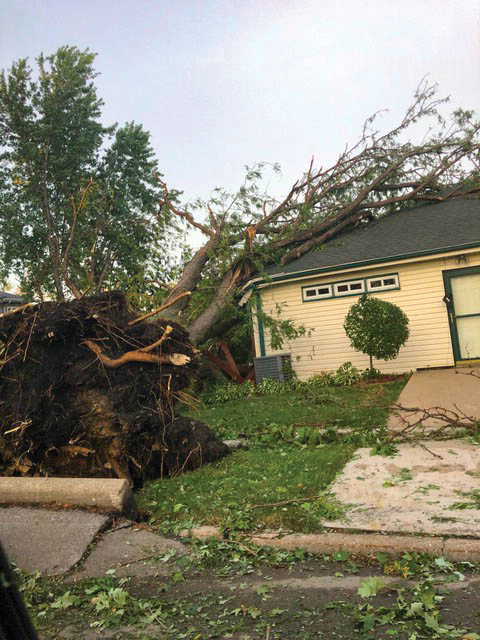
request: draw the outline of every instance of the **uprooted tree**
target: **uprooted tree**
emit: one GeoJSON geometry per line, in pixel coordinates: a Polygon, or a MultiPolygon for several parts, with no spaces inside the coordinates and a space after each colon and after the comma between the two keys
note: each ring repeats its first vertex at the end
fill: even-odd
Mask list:
{"type": "Polygon", "coordinates": [[[222,335],[246,316],[238,311],[238,294],[251,275],[272,261],[284,264],[325,243],[346,230],[402,208],[479,192],[479,126],[472,112],[458,109],[447,121],[440,116],[448,100],[437,97],[437,86],[422,82],[400,124],[384,134],[376,129],[380,113],[368,118],[357,143],[344,149],[331,168],[316,167],[313,158],[306,173],[295,182],[284,198],[277,199],[264,192],[262,178],[269,165],[261,164],[247,170],[245,182],[233,196],[218,188],[209,202],[198,201],[186,206],[179,205],[179,192],[169,188],[159,172],[147,134],[139,125],[130,124],[121,129],[105,128],[100,121],[101,101],[94,86],[93,53],[63,46],[51,57],[38,57],[38,80],[24,59],[18,62],[0,76],[0,194],[2,198],[0,247],[3,275],[16,274],[25,290],[39,299],[46,293],[62,302],[66,294],[80,298],[87,288],[94,293],[113,286],[127,288],[133,281],[142,290],[174,303],[167,314],[188,328],[192,341],[198,345],[211,337],[222,335]],[[205,235],[205,242],[182,268],[171,274],[169,258],[172,237],[182,224],[205,235]],[[111,147],[104,144],[115,133],[111,147]],[[145,279],[145,264],[151,275],[145,279]]]}
{"type": "MultiPolygon", "coordinates": [[[[0,417],[2,432],[0,462],[7,473],[120,475],[141,482],[145,477],[178,471],[222,455],[227,450],[209,433],[187,419],[177,420],[173,406],[190,378],[191,365],[181,357],[193,358],[195,347],[243,323],[248,314],[238,309],[245,283],[270,262],[289,262],[347,230],[401,208],[480,193],[479,167],[480,129],[471,112],[459,110],[446,122],[438,113],[445,101],[437,98],[435,85],[421,84],[413,103],[397,127],[382,135],[375,128],[377,115],[367,120],[358,143],[345,149],[331,168],[317,168],[314,162],[281,200],[270,196],[262,189],[263,164],[248,170],[243,186],[233,195],[217,189],[210,202],[184,206],[159,175],[147,134],[136,124],[117,130],[110,148],[104,144],[114,129],[104,129],[99,120],[101,102],[94,91],[93,55],[67,46],[49,58],[39,57],[39,80],[34,80],[25,60],[0,77],[0,194],[2,198],[0,248],[3,275],[16,274],[31,297],[54,296],[58,302],[30,306],[0,319],[1,360],[0,417]],[[143,277],[145,263],[157,271],[154,284],[165,287],[163,320],[133,318],[121,294],[99,294],[105,288],[143,277]],[[204,234],[205,241],[174,279],[169,271],[165,236],[183,224],[204,234]],[[418,132],[421,122],[431,132],[417,144],[409,139],[411,128],[418,132]],[[97,294],[91,299],[83,296],[89,289],[97,294]]],[[[283,318],[279,328],[294,337],[296,329],[283,318]]],[[[270,318],[271,331],[275,329],[275,318],[270,318]]]]}
{"type": "Polygon", "coordinates": [[[148,478],[175,474],[225,455],[229,449],[201,422],[175,416],[175,405],[188,385],[195,370],[196,351],[189,342],[187,331],[175,323],[138,317],[129,310],[123,292],[110,292],[83,299],[60,303],[48,302],[24,307],[0,317],[0,339],[2,343],[0,367],[0,469],[3,474],[116,477],[125,478],[138,485],[148,478]]]}
{"type": "Polygon", "coordinates": [[[398,126],[383,135],[374,128],[378,114],[367,120],[359,141],[342,152],[334,165],[328,168],[315,168],[313,159],[307,172],[291,188],[283,199],[277,200],[261,190],[263,165],[248,170],[244,184],[234,196],[218,190],[210,202],[182,208],[171,199],[167,185],[163,183],[162,207],[168,207],[171,214],[204,234],[207,240],[185,266],[181,276],[171,290],[167,301],[187,291],[198,291],[196,295],[181,298],[169,310],[169,316],[187,325],[193,343],[200,344],[211,337],[222,334],[238,321],[237,305],[241,288],[255,272],[261,272],[268,262],[287,263],[357,225],[369,222],[403,207],[410,207],[480,193],[479,159],[480,139],[480,123],[474,120],[473,112],[457,110],[447,122],[438,112],[446,100],[437,98],[436,87],[424,83],[417,89],[413,103],[398,126]],[[419,131],[419,122],[431,132],[418,143],[408,140],[412,128],[419,131]]]}

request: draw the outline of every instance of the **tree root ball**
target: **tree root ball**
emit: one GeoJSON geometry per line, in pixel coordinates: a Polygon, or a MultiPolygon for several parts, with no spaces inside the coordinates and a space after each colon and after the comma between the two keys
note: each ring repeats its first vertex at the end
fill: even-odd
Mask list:
{"type": "Polygon", "coordinates": [[[175,474],[219,458],[228,453],[228,448],[213,435],[208,426],[190,419],[175,417],[175,404],[182,399],[182,390],[188,386],[197,366],[196,351],[189,341],[188,334],[180,325],[160,319],[140,320],[129,309],[123,292],[114,291],[69,302],[30,305],[0,317],[0,473],[7,475],[117,477],[126,478],[138,487],[145,479],[175,474]]]}

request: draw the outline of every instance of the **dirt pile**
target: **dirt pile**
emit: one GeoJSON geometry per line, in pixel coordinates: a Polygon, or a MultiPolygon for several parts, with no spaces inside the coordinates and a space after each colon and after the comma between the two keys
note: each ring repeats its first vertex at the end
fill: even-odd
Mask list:
{"type": "Polygon", "coordinates": [[[0,473],[7,475],[53,475],[57,476],[124,477],[139,485],[147,478],[174,474],[220,457],[228,452],[228,448],[214,436],[207,426],[188,419],[175,419],[174,408],[183,390],[187,387],[196,368],[195,351],[189,341],[187,332],[180,325],[162,320],[140,320],[129,310],[123,292],[110,292],[61,304],[49,302],[27,307],[0,317],[0,473]]]}

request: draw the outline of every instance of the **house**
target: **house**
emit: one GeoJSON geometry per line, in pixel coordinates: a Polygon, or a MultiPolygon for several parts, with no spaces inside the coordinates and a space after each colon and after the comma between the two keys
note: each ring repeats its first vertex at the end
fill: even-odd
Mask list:
{"type": "Polygon", "coordinates": [[[350,308],[364,292],[398,305],[409,318],[410,337],[395,360],[374,362],[374,366],[384,372],[403,372],[432,367],[445,367],[480,361],[480,198],[464,197],[402,210],[338,236],[320,249],[313,249],[289,264],[269,266],[266,270],[268,276],[255,278],[250,282],[257,304],[267,313],[273,315],[281,308],[282,317],[313,330],[310,334],[285,343],[281,352],[273,351],[261,319],[257,315],[254,325],[256,355],[261,357],[279,354],[290,354],[292,367],[302,380],[320,372],[334,370],[347,360],[362,370],[370,365],[368,356],[353,350],[343,328],[344,319],[350,308]]]}
{"type": "Polygon", "coordinates": [[[4,291],[0,291],[0,313],[5,313],[11,311],[20,306],[24,304],[22,296],[8,292],[4,291]]]}

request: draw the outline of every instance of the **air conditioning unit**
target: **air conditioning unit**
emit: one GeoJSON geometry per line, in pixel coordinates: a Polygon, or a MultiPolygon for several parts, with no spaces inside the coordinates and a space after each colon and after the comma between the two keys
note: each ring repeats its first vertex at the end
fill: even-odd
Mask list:
{"type": "Polygon", "coordinates": [[[254,359],[254,363],[256,382],[259,383],[266,378],[270,378],[284,382],[292,377],[293,372],[291,364],[291,359],[290,354],[282,354],[284,355],[279,355],[259,357],[254,359]]]}

